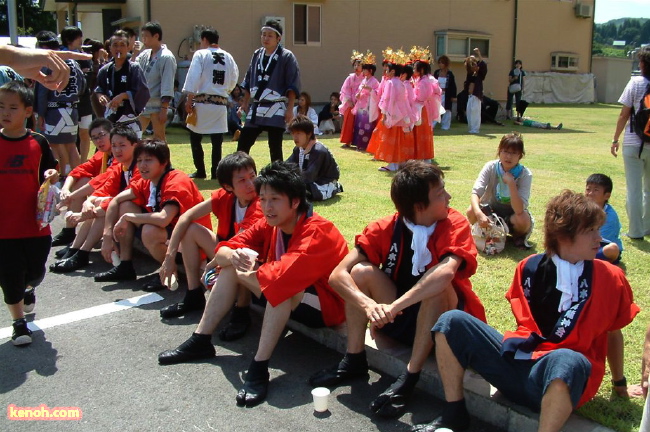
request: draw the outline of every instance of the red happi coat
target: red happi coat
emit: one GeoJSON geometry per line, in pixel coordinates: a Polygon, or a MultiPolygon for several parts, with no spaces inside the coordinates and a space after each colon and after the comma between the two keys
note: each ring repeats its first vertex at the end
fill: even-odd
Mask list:
{"type": "Polygon", "coordinates": [[[249,204],[246,210],[243,220],[239,223],[233,222],[233,208],[236,203],[236,196],[222,187],[212,193],[210,198],[213,214],[218,218],[217,237],[220,240],[225,240],[231,237],[231,227],[234,235],[249,228],[263,217],[258,197],[255,197],[249,204]]]}
{"type": "MultiPolygon", "coordinates": [[[[181,215],[199,203],[203,202],[203,198],[197,186],[188,175],[180,171],[172,169],[165,174],[159,182],[159,199],[157,203],[158,208],[147,207],[149,199],[150,191],[150,180],[141,178],[137,181],[131,183],[130,188],[136,197],[133,201],[142,208],[146,208],[147,212],[155,212],[159,211],[166,205],[171,203],[179,207],[179,212],[169,225],[174,227],[181,215]]],[[[212,230],[210,215],[207,215],[196,220],[195,222],[212,230]]]]}
{"type": "Polygon", "coordinates": [[[532,284],[532,278],[542,255],[532,255],[518,264],[511,287],[506,295],[518,325],[517,331],[505,332],[502,351],[513,352],[515,359],[536,359],[552,351],[562,348],[570,349],[582,354],[590,361],[592,368],[586,387],[579,402],[578,407],[592,398],[596,393],[604,377],[607,348],[607,333],[624,327],[632,321],[640,309],[633,301],[633,294],[630,286],[621,269],[607,262],[599,260],[585,261],[585,268],[579,280],[579,301],[566,311],[562,313],[550,335],[543,339],[529,307],[530,290],[535,288],[532,284]],[[523,270],[530,260],[529,271],[523,270]]]}
{"type": "Polygon", "coordinates": [[[129,188],[134,183],[141,179],[140,173],[134,160],[129,168],[126,172],[123,166],[119,163],[111,165],[106,172],[99,175],[91,179],[89,183],[95,191],[90,195],[100,197],[110,197],[110,200],[105,200],[100,203],[100,207],[106,211],[112,199],[121,192],[129,188]],[[128,184],[125,177],[129,178],[128,184]]]}
{"type": "Polygon", "coordinates": [[[90,157],[87,161],[74,168],[68,175],[76,179],[85,178],[93,178],[107,171],[105,170],[112,165],[116,165],[120,163],[109,154],[107,163],[107,167],[103,167],[105,152],[98,151],[90,157]]]}
{"type": "Polygon", "coordinates": [[[215,251],[224,246],[234,249],[247,247],[258,252],[262,263],[257,271],[257,278],[264,296],[272,306],[276,306],[313,285],[319,298],[324,323],[329,327],[345,322],[344,301],[330,286],[328,280],[331,273],[348,252],[346,241],[333,223],[314,213],[310,215],[301,215],[296,225],[283,255],[278,258],[275,251],[277,236],[281,235],[280,229],[269,225],[264,217],[250,228],[238,234],[231,239],[218,244],[215,251]]]}
{"type": "MultiPolygon", "coordinates": [[[[463,299],[465,311],[477,318],[485,322],[486,318],[484,307],[476,294],[472,289],[470,278],[477,270],[477,250],[471,232],[469,223],[465,217],[457,211],[450,208],[446,219],[439,220],[427,246],[432,256],[432,261],[426,266],[427,270],[436,265],[446,256],[452,254],[461,258],[463,263],[454,276],[452,284],[458,296],[463,299]]],[[[393,238],[394,229],[397,221],[401,217],[398,213],[370,223],[361,234],[356,237],[355,244],[361,247],[364,253],[372,264],[378,266],[385,264],[390,254],[404,247],[410,247],[410,245],[393,245],[393,238]]],[[[401,263],[401,254],[394,256],[396,265],[391,273],[396,275],[400,265],[411,265],[411,263],[401,263]]]]}

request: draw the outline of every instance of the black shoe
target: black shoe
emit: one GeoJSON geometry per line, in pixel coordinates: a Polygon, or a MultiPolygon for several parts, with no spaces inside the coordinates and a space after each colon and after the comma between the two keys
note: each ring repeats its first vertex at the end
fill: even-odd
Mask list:
{"type": "Polygon", "coordinates": [[[180,302],[165,307],[160,310],[160,314],[161,318],[166,319],[178,317],[185,315],[190,312],[195,311],[203,311],[206,304],[195,304],[188,302],[180,302]]]}
{"type": "Polygon", "coordinates": [[[137,276],[133,267],[131,263],[122,262],[120,265],[116,266],[105,272],[99,273],[94,276],[94,280],[97,282],[117,282],[122,281],[135,280],[137,276]]]}
{"type": "Polygon", "coordinates": [[[247,321],[235,322],[231,321],[220,331],[218,335],[220,340],[225,341],[234,341],[243,337],[247,332],[251,324],[250,317],[247,321]]]}
{"type": "Polygon", "coordinates": [[[195,360],[206,359],[212,358],[216,355],[216,351],[209,338],[204,343],[202,335],[193,334],[191,337],[177,348],[172,350],[165,351],[159,354],[158,359],[160,365],[168,365],[187,362],[195,360]]]}
{"type": "Polygon", "coordinates": [[[264,401],[267,395],[270,375],[269,377],[268,371],[265,376],[260,377],[254,380],[245,380],[243,387],[238,393],[236,397],[237,406],[245,406],[249,408],[254,407],[264,401]]]}
{"type": "Polygon", "coordinates": [[[68,245],[73,242],[76,234],[75,232],[75,228],[63,228],[61,232],[60,232],[52,238],[51,246],[59,246],[68,245]]]}
{"type": "Polygon", "coordinates": [[[75,271],[88,265],[89,261],[87,254],[76,253],[72,257],[59,261],[55,263],[50,266],[50,271],[57,273],[69,273],[75,271]]]}
{"type": "Polygon", "coordinates": [[[453,424],[443,421],[442,415],[434,420],[430,423],[426,424],[417,424],[412,427],[411,432],[434,432],[441,428],[445,428],[450,429],[454,431],[461,431],[466,430],[469,426],[469,416],[462,421],[456,422],[453,424]]]}
{"type": "Polygon", "coordinates": [[[370,410],[374,413],[382,417],[391,418],[396,418],[402,415],[406,409],[406,404],[416,384],[420,374],[409,374],[406,372],[399,377],[395,383],[382,393],[374,400],[370,403],[370,410]],[[412,377],[410,382],[406,383],[410,375],[412,377]]]}
{"type": "Polygon", "coordinates": [[[189,177],[192,178],[200,179],[204,179],[207,177],[205,172],[198,172],[199,171],[189,174],[189,177]]]}
{"type": "Polygon", "coordinates": [[[347,382],[360,378],[368,379],[369,376],[368,371],[368,367],[356,369],[341,369],[338,364],[337,366],[328,369],[324,369],[316,373],[310,377],[309,382],[312,387],[336,387],[347,382]]]}
{"type": "Polygon", "coordinates": [[[31,289],[26,290],[24,296],[24,302],[23,309],[24,313],[31,313],[34,309],[36,301],[35,293],[35,289],[31,287],[31,289]]]}
{"type": "Polygon", "coordinates": [[[156,292],[161,291],[167,289],[166,285],[162,284],[158,278],[155,278],[157,279],[147,282],[146,282],[142,285],[141,289],[146,292],[156,292]]]}
{"type": "Polygon", "coordinates": [[[31,334],[32,336],[32,331],[28,328],[27,323],[25,319],[21,319],[13,322],[13,330],[12,341],[13,345],[18,346],[22,346],[30,344],[32,341],[31,334]]]}
{"type": "Polygon", "coordinates": [[[59,250],[54,253],[56,259],[64,259],[69,257],[70,256],[66,257],[71,247],[69,246],[67,246],[59,250]]]}

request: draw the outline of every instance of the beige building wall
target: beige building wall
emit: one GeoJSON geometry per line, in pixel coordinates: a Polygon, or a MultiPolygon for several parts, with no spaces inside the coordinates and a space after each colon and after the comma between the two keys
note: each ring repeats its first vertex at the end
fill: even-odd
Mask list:
{"type": "Polygon", "coordinates": [[[101,41],[103,42],[102,21],[102,16],[101,12],[84,12],[78,11],[78,19],[82,24],[82,28],[84,39],[89,38],[101,41]]]}
{"type": "Polygon", "coordinates": [[[603,103],[617,103],[626,85],[631,78],[632,62],[630,59],[603,57],[593,57],[592,64],[592,71],[596,78],[596,93],[597,101],[603,103]]]}
{"type": "MultiPolygon", "coordinates": [[[[504,100],[507,92],[507,79],[514,57],[522,60],[527,71],[551,71],[551,53],[557,51],[574,53],[579,59],[577,73],[589,73],[593,19],[576,18],[574,11],[576,1],[593,4],[593,0],[334,0],[308,1],[271,0],[151,0],[151,18],[160,22],[164,32],[164,42],[180,59],[191,58],[192,52],[188,43],[195,25],[212,26],[220,32],[221,46],[232,54],[238,64],[242,79],[253,51],[260,46],[259,31],[263,17],[270,16],[285,17],[283,45],[295,53],[301,68],[303,90],[310,92],[314,102],[327,101],[331,91],[337,91],[350,70],[350,56],[353,49],[364,51],[370,49],[377,57],[379,63],[377,77],[381,74],[381,51],[388,46],[409,49],[413,45],[429,46],[433,55],[437,56],[434,32],[449,29],[478,32],[489,35],[490,49],[485,94],[497,100],[504,100]],[[295,2],[321,6],[321,46],[293,45],[293,9],[295,2]],[[513,54],[515,5],[518,9],[517,49],[513,54]]],[[[146,2],[142,0],[129,0],[124,7],[124,17],[140,16],[143,24],[147,19],[146,2]]],[[[461,88],[465,77],[464,67],[459,60],[450,65],[461,88]]]]}

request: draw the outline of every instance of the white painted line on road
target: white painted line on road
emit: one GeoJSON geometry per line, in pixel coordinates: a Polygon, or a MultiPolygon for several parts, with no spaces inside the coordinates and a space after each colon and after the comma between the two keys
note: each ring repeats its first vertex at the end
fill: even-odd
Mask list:
{"type": "MultiPolygon", "coordinates": [[[[163,297],[155,293],[151,293],[111,303],[96,306],[43,319],[28,323],[28,327],[33,331],[41,330],[64,324],[67,324],[112,313],[160,301],[163,297]]],[[[12,326],[0,329],[0,339],[11,337],[13,330],[12,326]]]]}

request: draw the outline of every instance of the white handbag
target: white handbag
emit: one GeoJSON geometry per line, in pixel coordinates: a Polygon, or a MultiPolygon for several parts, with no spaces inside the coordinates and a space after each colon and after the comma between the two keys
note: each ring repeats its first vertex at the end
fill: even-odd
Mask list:
{"type": "Polygon", "coordinates": [[[496,255],[504,250],[506,242],[506,238],[509,232],[509,229],[504,219],[493,213],[494,214],[489,215],[490,225],[486,228],[481,227],[478,222],[478,221],[472,225],[471,232],[478,250],[487,255],[496,255]]]}

